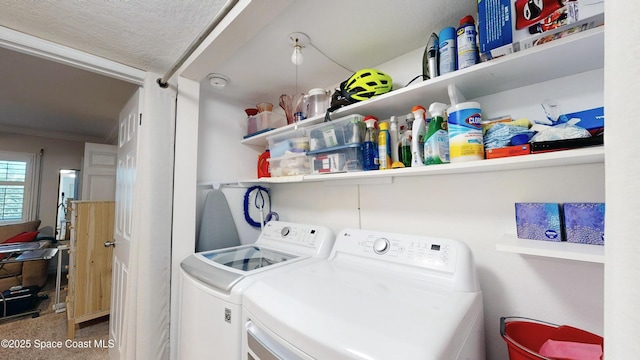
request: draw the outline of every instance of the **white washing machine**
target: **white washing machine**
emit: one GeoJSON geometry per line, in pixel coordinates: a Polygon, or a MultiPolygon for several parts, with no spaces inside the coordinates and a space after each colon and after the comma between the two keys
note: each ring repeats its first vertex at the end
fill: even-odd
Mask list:
{"type": "Polygon", "coordinates": [[[237,360],[241,358],[241,343],[243,330],[241,313],[242,294],[248,286],[256,280],[290,267],[295,267],[327,258],[331,250],[335,237],[332,231],[326,227],[272,221],[267,223],[254,244],[196,253],[181,262],[181,271],[178,358],[188,360],[206,359],[237,360]]]}
{"type": "Polygon", "coordinates": [[[251,360],[294,359],[365,359],[369,360],[426,359],[440,360],[453,359],[485,359],[483,304],[472,253],[464,243],[450,239],[423,237],[359,230],[344,230],[337,237],[332,252],[327,260],[285,270],[256,283],[244,293],[243,305],[245,321],[243,336],[243,357],[251,360]]]}

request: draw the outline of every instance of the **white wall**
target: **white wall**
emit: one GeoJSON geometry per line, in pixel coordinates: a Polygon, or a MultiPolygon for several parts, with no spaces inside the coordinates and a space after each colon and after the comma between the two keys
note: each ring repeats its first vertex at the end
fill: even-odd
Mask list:
{"type": "MultiPolygon", "coordinates": [[[[230,100],[223,97],[224,89],[213,89],[205,80],[201,87],[200,117],[198,131],[198,169],[197,178],[199,183],[233,183],[243,179],[257,179],[257,158],[266,148],[258,146],[239,146],[239,140],[246,134],[245,130],[241,125],[246,117],[243,104],[239,101],[230,100]]],[[[225,186],[221,188],[227,198],[242,243],[250,243],[254,242],[259,232],[256,228],[251,227],[244,219],[243,205],[246,186],[225,186]]],[[[198,194],[201,201],[205,196],[209,186],[200,186],[198,194]]],[[[257,220],[260,216],[252,212],[252,219],[257,220]]]]}
{"type": "Polygon", "coordinates": [[[628,359],[637,358],[640,351],[640,343],[637,338],[640,333],[640,313],[637,308],[640,301],[640,287],[637,279],[640,272],[640,242],[638,242],[638,225],[640,221],[640,192],[637,181],[640,177],[640,163],[636,160],[634,151],[640,126],[636,116],[640,111],[640,103],[637,98],[639,90],[640,67],[637,60],[640,55],[640,44],[634,39],[640,28],[640,24],[635,18],[640,10],[640,3],[633,1],[606,1],[605,6],[606,17],[605,48],[605,97],[607,124],[607,130],[605,134],[606,154],[605,158],[607,181],[606,187],[607,199],[606,223],[605,268],[605,359],[628,359]]]}
{"type": "MultiPolygon", "coordinates": [[[[4,132],[0,132],[0,150],[6,151],[21,152],[37,154],[44,148],[42,175],[42,183],[40,203],[40,211],[41,227],[50,226],[55,229],[56,225],[56,210],[58,198],[58,192],[59,170],[64,169],[80,169],[84,152],[84,142],[80,142],[25,135],[4,132]]],[[[33,195],[38,195],[35,191],[33,195]]]]}

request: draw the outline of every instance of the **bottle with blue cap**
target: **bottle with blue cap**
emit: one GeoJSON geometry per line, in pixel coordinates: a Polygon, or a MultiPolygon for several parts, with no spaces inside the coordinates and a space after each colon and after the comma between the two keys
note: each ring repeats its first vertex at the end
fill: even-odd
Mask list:
{"type": "Polygon", "coordinates": [[[452,27],[446,27],[440,31],[438,36],[439,42],[438,55],[439,53],[439,74],[442,75],[456,70],[457,62],[456,37],[456,29],[452,27]]]}

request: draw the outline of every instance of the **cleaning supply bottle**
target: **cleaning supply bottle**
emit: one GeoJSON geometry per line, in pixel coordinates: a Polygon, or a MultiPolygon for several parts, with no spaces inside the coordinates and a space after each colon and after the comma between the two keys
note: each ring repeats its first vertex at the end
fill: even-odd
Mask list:
{"type": "Polygon", "coordinates": [[[412,158],[411,150],[412,136],[412,126],[414,119],[413,113],[409,113],[406,117],[406,126],[402,133],[400,141],[400,157],[401,161],[405,167],[410,167],[412,158]]]}
{"type": "Polygon", "coordinates": [[[469,15],[462,18],[459,23],[459,26],[456,33],[457,37],[456,45],[457,49],[457,69],[462,69],[478,63],[478,47],[476,41],[477,32],[476,29],[474,19],[471,15],[469,15]]]}
{"type": "Polygon", "coordinates": [[[402,163],[399,158],[399,139],[398,122],[396,116],[390,116],[390,124],[389,133],[390,137],[391,157],[391,168],[395,168],[404,167],[402,163]]]}
{"type": "Polygon", "coordinates": [[[392,165],[391,157],[391,153],[389,127],[389,122],[384,121],[379,124],[378,146],[379,168],[381,170],[386,170],[391,169],[391,163],[392,165]]]}
{"type": "Polygon", "coordinates": [[[447,122],[444,115],[448,105],[436,102],[430,105],[429,110],[431,117],[424,143],[424,161],[425,165],[449,163],[449,139],[447,122]]]}
{"type": "Polygon", "coordinates": [[[419,105],[412,108],[412,112],[415,118],[412,125],[411,153],[412,155],[411,163],[411,167],[425,166],[424,161],[423,153],[424,141],[424,137],[426,132],[425,127],[425,113],[426,111],[424,107],[419,105]]]}
{"type": "Polygon", "coordinates": [[[270,151],[271,150],[267,149],[258,157],[257,170],[258,178],[267,177],[271,177],[271,175],[269,169],[269,163],[268,159],[270,158],[270,151]]]}
{"type": "Polygon", "coordinates": [[[456,70],[457,63],[456,58],[457,53],[456,48],[456,29],[452,27],[443,28],[438,35],[439,41],[438,53],[439,63],[439,76],[456,70]]]}
{"type": "Polygon", "coordinates": [[[372,116],[366,116],[364,120],[366,125],[365,140],[363,146],[363,168],[365,171],[374,170],[378,170],[379,168],[378,150],[377,137],[375,130],[375,126],[378,119],[372,116]]]}

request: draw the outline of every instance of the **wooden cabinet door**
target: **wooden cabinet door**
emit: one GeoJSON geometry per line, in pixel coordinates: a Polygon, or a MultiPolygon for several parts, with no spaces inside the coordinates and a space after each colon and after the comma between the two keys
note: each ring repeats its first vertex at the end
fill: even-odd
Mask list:
{"type": "Polygon", "coordinates": [[[84,316],[92,318],[108,314],[110,309],[113,248],[104,246],[104,242],[113,240],[114,218],[114,202],[77,202],[75,235],[76,235],[74,258],[74,316],[77,322],[82,321],[84,316]]]}

